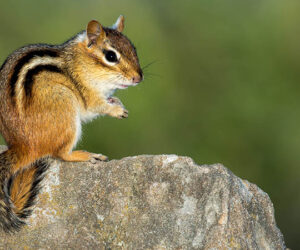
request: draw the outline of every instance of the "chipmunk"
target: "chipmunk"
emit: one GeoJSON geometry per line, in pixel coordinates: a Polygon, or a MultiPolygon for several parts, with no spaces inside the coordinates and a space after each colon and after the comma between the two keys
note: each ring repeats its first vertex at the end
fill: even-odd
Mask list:
{"type": "Polygon", "coordinates": [[[128,117],[128,112],[119,99],[113,96],[114,91],[136,85],[143,80],[143,75],[135,48],[128,38],[121,33],[124,28],[124,17],[120,16],[111,28],[104,27],[97,21],[93,20],[88,23],[86,30],[79,33],[66,42],[60,45],[35,44],[23,47],[12,53],[3,64],[0,70],[0,131],[6,141],[8,149],[0,154],[0,225],[5,232],[12,232],[17,230],[26,223],[25,219],[31,214],[33,205],[40,188],[40,183],[49,164],[44,158],[48,156],[66,161],[79,162],[89,161],[93,162],[107,160],[107,156],[81,151],[72,151],[81,136],[81,124],[91,120],[99,115],[109,115],[120,119],[128,117]]]}

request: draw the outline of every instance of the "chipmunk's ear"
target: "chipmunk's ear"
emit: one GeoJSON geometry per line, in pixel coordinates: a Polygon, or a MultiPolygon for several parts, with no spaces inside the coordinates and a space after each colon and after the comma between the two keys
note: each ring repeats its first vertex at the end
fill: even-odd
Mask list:
{"type": "Polygon", "coordinates": [[[93,20],[88,23],[86,31],[88,40],[88,47],[89,47],[100,42],[104,40],[106,36],[105,32],[102,26],[98,21],[94,20],[93,20]]]}
{"type": "Polygon", "coordinates": [[[124,22],[125,20],[123,15],[120,15],[116,22],[115,23],[112,27],[114,29],[120,32],[122,32],[124,28],[124,22]]]}

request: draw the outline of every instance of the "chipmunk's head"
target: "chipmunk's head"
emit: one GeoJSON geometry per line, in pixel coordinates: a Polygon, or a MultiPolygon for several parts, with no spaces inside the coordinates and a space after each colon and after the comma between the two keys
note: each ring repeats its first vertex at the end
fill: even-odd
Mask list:
{"type": "Polygon", "coordinates": [[[124,28],[124,17],[120,16],[114,25],[110,28],[103,27],[98,21],[93,20],[88,23],[84,40],[81,44],[82,50],[87,56],[88,64],[84,70],[93,83],[103,86],[100,88],[122,89],[136,85],[143,80],[143,74],[140,66],[135,47],[126,36],[121,33],[124,28]]]}

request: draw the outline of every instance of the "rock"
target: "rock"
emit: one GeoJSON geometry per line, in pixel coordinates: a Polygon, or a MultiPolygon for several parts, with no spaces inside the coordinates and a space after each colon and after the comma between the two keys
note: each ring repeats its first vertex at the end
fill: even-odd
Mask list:
{"type": "Polygon", "coordinates": [[[39,196],[39,200],[32,215],[28,221],[30,225],[25,227],[17,234],[10,236],[0,232],[0,249],[131,249],[285,249],[283,237],[275,223],[273,206],[267,194],[253,184],[239,178],[223,166],[219,164],[197,166],[191,158],[172,155],[162,155],[152,156],[142,155],[115,160],[105,163],[63,163],[58,160],[54,161],[44,181],[43,189],[39,196]]]}

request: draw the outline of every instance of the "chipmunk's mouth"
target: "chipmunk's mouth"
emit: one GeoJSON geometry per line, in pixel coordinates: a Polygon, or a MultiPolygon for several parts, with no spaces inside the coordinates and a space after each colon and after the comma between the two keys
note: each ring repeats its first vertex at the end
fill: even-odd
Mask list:
{"type": "Polygon", "coordinates": [[[119,87],[121,89],[125,89],[131,86],[135,86],[139,83],[134,83],[130,84],[120,84],[119,87]]]}
{"type": "Polygon", "coordinates": [[[121,89],[125,89],[129,87],[131,85],[121,84],[120,87],[121,89]]]}

